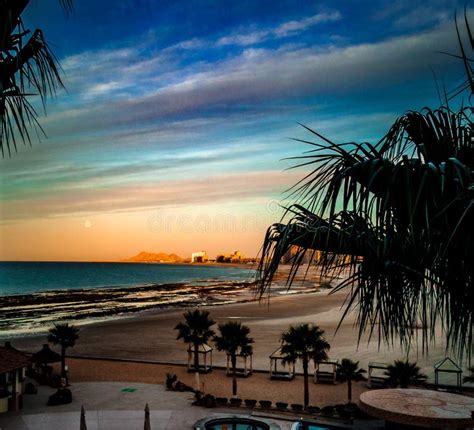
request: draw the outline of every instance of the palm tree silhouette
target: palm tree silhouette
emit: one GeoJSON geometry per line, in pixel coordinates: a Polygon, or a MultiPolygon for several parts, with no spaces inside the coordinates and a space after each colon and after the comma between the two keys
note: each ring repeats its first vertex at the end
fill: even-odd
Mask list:
{"type": "MultiPolygon", "coordinates": [[[[400,340],[406,349],[421,335],[425,352],[436,333],[431,328],[441,324],[448,344],[458,355],[469,353],[473,342],[474,302],[474,276],[472,226],[474,222],[474,154],[471,99],[474,89],[472,58],[467,52],[474,44],[472,32],[468,31],[469,43],[464,46],[460,39],[461,55],[468,79],[446,95],[440,108],[408,112],[396,120],[385,136],[376,143],[334,142],[312,129],[305,127],[312,137],[301,141],[311,146],[302,157],[296,157],[296,167],[305,167],[310,171],[290,189],[287,197],[295,202],[286,210],[287,224],[279,223],[270,226],[265,237],[259,269],[260,291],[262,295],[269,288],[283,256],[290,250],[296,249],[289,278],[290,285],[305,256],[317,257],[323,273],[347,272],[336,289],[348,288],[350,292],[344,317],[355,306],[358,312],[359,338],[367,331],[376,333],[378,338],[388,343],[400,340]],[[460,93],[468,96],[458,109],[451,109],[452,98],[460,93]]],[[[465,25],[469,31],[468,19],[465,14],[465,25]]]]}
{"type": "Polygon", "coordinates": [[[352,381],[360,381],[365,379],[364,374],[366,371],[365,369],[359,368],[359,361],[355,362],[349,359],[342,359],[341,363],[338,365],[337,374],[338,380],[342,382],[347,382],[348,386],[348,402],[351,403],[352,401],[352,381]]]}
{"type": "Polygon", "coordinates": [[[76,342],[79,337],[78,333],[80,329],[73,325],[69,325],[67,322],[63,324],[55,324],[54,327],[49,330],[48,341],[55,345],[59,344],[61,347],[61,376],[67,380],[67,377],[65,365],[66,349],[74,346],[76,342]]]}
{"type": "Polygon", "coordinates": [[[195,310],[183,313],[184,321],[177,324],[175,328],[178,332],[177,339],[183,339],[183,341],[193,347],[194,355],[194,364],[196,383],[196,390],[200,391],[199,366],[199,347],[204,344],[206,344],[214,333],[214,332],[211,328],[216,322],[209,318],[209,312],[205,311],[195,310]]]}
{"type": "Polygon", "coordinates": [[[216,344],[216,348],[220,351],[224,351],[230,355],[232,370],[232,393],[234,397],[237,395],[237,387],[236,364],[237,354],[248,354],[252,353],[252,347],[253,339],[249,337],[250,329],[246,326],[238,322],[231,321],[223,324],[219,324],[218,328],[220,334],[214,336],[213,340],[216,344]]]}
{"type": "Polygon", "coordinates": [[[301,360],[303,369],[304,383],[304,406],[306,409],[309,404],[308,366],[310,360],[321,361],[328,359],[327,353],[331,347],[324,337],[324,331],[317,326],[306,324],[302,324],[297,326],[290,326],[289,330],[281,336],[282,343],[281,352],[287,362],[293,362],[297,360],[301,360]]]}
{"type": "Polygon", "coordinates": [[[415,385],[424,382],[428,377],[422,373],[420,368],[416,362],[411,363],[407,360],[395,360],[393,364],[389,365],[385,373],[388,377],[387,382],[391,385],[395,387],[407,388],[411,384],[415,385]]]}
{"type": "MultiPolygon", "coordinates": [[[[0,147],[4,157],[6,152],[11,156],[11,150],[17,148],[17,138],[24,143],[31,143],[29,127],[33,127],[37,133],[44,134],[42,129],[37,119],[37,113],[34,107],[29,103],[28,98],[35,93],[39,95],[44,105],[48,95],[54,95],[58,89],[63,87],[57,62],[44,37],[41,29],[36,29],[32,32],[24,27],[21,16],[31,0],[0,0],[0,28],[2,29],[0,37],[0,108],[1,131],[0,136],[0,147]]],[[[59,0],[66,13],[72,10],[73,4],[72,0],[59,0]]]]}

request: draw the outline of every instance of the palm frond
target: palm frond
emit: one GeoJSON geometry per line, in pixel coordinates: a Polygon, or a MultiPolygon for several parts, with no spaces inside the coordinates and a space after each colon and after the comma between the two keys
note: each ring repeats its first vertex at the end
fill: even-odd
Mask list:
{"type": "MultiPolygon", "coordinates": [[[[285,216],[288,220],[271,226],[266,233],[258,272],[260,294],[268,292],[281,259],[293,247],[297,247],[287,283],[291,285],[306,253],[318,251],[320,255],[319,264],[323,273],[347,270],[349,275],[336,289],[350,288],[345,316],[352,307],[356,309],[360,337],[366,333],[388,343],[398,342],[406,349],[420,336],[424,352],[435,335],[434,327],[439,323],[443,325],[448,345],[459,354],[472,352],[474,311],[472,226],[474,222],[474,140],[472,124],[472,110],[470,106],[454,111],[445,106],[435,110],[426,108],[419,112],[410,111],[398,119],[383,138],[376,145],[349,143],[338,145],[325,137],[302,156],[298,166],[311,166],[311,171],[289,192],[295,203],[287,208],[285,216]]],[[[304,127],[320,139],[320,134],[304,127]]]]}
{"type": "MultiPolygon", "coordinates": [[[[0,145],[3,157],[7,154],[11,156],[12,151],[17,149],[17,143],[31,144],[30,132],[32,128],[38,137],[45,135],[38,121],[38,114],[27,99],[34,95],[39,95],[44,109],[47,97],[55,95],[57,91],[64,87],[61,77],[59,64],[44,38],[43,33],[39,28],[32,32],[24,28],[21,15],[29,3],[29,0],[0,0],[0,21],[2,28],[0,43],[0,71],[1,86],[0,95],[0,117],[2,124],[0,139],[0,145]]],[[[67,12],[72,10],[72,0],[63,0],[61,3],[67,12]]]]}

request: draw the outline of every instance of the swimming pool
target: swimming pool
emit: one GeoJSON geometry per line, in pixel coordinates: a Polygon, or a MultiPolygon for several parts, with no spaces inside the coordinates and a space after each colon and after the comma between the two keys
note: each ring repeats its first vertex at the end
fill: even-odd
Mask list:
{"type": "Polygon", "coordinates": [[[268,424],[262,421],[239,416],[231,416],[233,417],[212,418],[208,418],[198,421],[194,426],[194,430],[273,430],[277,430],[277,426],[268,424]]]}
{"type": "Polygon", "coordinates": [[[313,423],[301,421],[297,421],[299,422],[296,422],[292,425],[291,430],[332,430],[343,429],[347,429],[347,427],[331,426],[326,426],[313,423]]]}

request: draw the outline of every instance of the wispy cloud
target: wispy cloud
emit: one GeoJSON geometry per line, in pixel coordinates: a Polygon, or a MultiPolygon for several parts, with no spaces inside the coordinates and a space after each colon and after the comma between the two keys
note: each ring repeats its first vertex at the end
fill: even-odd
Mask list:
{"type": "Polygon", "coordinates": [[[210,47],[213,45],[204,39],[200,38],[192,38],[194,39],[185,40],[181,42],[172,45],[165,48],[165,52],[170,52],[178,50],[190,50],[199,49],[205,47],[210,47]]]}
{"type": "Polygon", "coordinates": [[[297,35],[318,24],[337,21],[341,19],[341,15],[339,11],[332,11],[330,12],[323,12],[298,20],[294,20],[282,23],[274,28],[257,31],[248,31],[248,29],[243,29],[238,33],[222,37],[217,40],[216,46],[236,45],[245,46],[258,44],[268,40],[288,37],[297,35]]]}
{"type": "Polygon", "coordinates": [[[440,8],[434,5],[430,4],[428,5],[424,5],[413,9],[394,20],[394,27],[401,29],[411,29],[428,25],[438,24],[442,22],[450,22],[453,13],[451,9],[440,8]]]}
{"type": "Polygon", "coordinates": [[[439,24],[452,17],[458,3],[460,2],[456,0],[431,0],[429,3],[425,2],[419,2],[411,0],[399,0],[395,2],[391,1],[384,1],[383,5],[374,13],[375,20],[387,20],[394,29],[400,30],[419,29],[427,26],[439,24]]]}
{"type": "MultiPolygon", "coordinates": [[[[317,109],[316,99],[337,95],[345,102],[354,92],[369,91],[372,87],[385,88],[429,76],[428,65],[442,70],[457,60],[436,52],[451,51],[456,45],[456,36],[452,24],[445,22],[430,30],[380,41],[348,44],[345,40],[335,45],[308,43],[301,45],[282,44],[257,48],[245,46],[236,53],[216,58],[194,57],[195,53],[153,49],[154,35],[134,49],[134,41],[112,49],[91,50],[62,59],[70,94],[60,98],[41,123],[52,138],[50,142],[31,151],[17,162],[10,163],[2,173],[6,191],[1,196],[8,204],[1,215],[7,219],[107,209],[121,210],[167,204],[166,191],[159,194],[151,190],[166,182],[166,189],[174,189],[176,200],[181,200],[177,184],[182,182],[186,202],[215,198],[220,201],[231,198],[231,191],[246,197],[274,189],[272,184],[260,189],[251,181],[265,178],[252,173],[268,162],[268,147],[254,152],[260,140],[280,134],[282,139],[292,133],[282,133],[283,124],[294,124],[305,111],[317,109]],[[209,193],[191,187],[191,183],[204,184],[199,177],[202,171],[216,178],[225,170],[235,174],[234,180],[244,192],[228,183],[228,191],[217,192],[211,184],[209,193]],[[36,165],[45,165],[52,170],[35,172],[36,165]],[[50,192],[57,192],[59,197],[49,198],[50,192]],[[148,181],[154,185],[144,186],[139,181],[148,181]],[[250,171],[248,183],[242,178],[250,171]]],[[[369,130],[371,123],[389,122],[379,102],[360,117],[330,113],[336,117],[330,121],[323,114],[318,115],[318,127],[337,132],[341,130],[360,130],[361,135],[369,130]],[[358,128],[359,123],[366,124],[364,129],[358,128]]],[[[339,19],[339,13],[333,12],[281,23],[260,36],[277,38],[303,31],[320,22],[339,19]]],[[[275,188],[282,189],[293,181],[288,180],[282,188],[280,176],[275,175],[275,188]]],[[[189,44],[199,51],[201,41],[190,39],[189,44]]],[[[272,147],[276,158],[271,168],[278,167],[277,151],[272,147]]]]}
{"type": "Polygon", "coordinates": [[[165,51],[186,50],[193,50],[203,48],[224,47],[233,45],[238,46],[247,46],[260,44],[267,41],[285,38],[295,36],[304,32],[314,26],[319,24],[337,22],[343,17],[339,11],[334,10],[332,11],[326,11],[296,20],[287,21],[270,28],[258,29],[257,31],[254,26],[242,28],[228,35],[220,37],[216,40],[211,39],[195,38],[183,41],[168,47],[165,51]]]}
{"type": "Polygon", "coordinates": [[[285,37],[290,35],[294,35],[303,31],[313,26],[323,23],[339,21],[342,17],[340,11],[332,11],[328,12],[322,12],[309,17],[298,20],[293,20],[282,24],[275,29],[271,33],[278,37],[285,37]]]}
{"type": "MultiPolygon", "coordinates": [[[[108,98],[104,101],[52,114],[43,122],[52,135],[80,132],[86,123],[89,131],[120,125],[162,120],[181,115],[201,115],[207,110],[222,109],[223,103],[227,109],[237,108],[243,104],[260,109],[264,103],[285,98],[291,100],[302,96],[325,94],[335,91],[352,91],[359,88],[400,83],[413,78],[427,76],[430,66],[438,69],[457,60],[437,52],[451,50],[456,44],[455,33],[449,22],[433,30],[405,37],[399,37],[381,42],[327,47],[312,46],[290,50],[284,49],[246,49],[238,56],[211,63],[191,64],[169,72],[160,80],[162,64],[149,59],[149,68],[125,75],[120,83],[115,80],[123,68],[134,68],[128,57],[109,74],[110,81],[91,84],[88,78],[88,94],[102,95],[111,93],[117,88],[134,88],[133,97],[108,98]]],[[[142,60],[138,59],[136,64],[140,64],[142,60]]]]}
{"type": "Polygon", "coordinates": [[[277,171],[265,171],[261,172],[232,173],[218,176],[203,177],[177,181],[164,180],[154,183],[143,183],[139,185],[117,185],[112,188],[89,188],[81,190],[77,190],[73,193],[66,191],[58,192],[37,198],[32,198],[7,202],[2,205],[1,219],[4,223],[13,220],[91,214],[89,213],[123,211],[186,206],[209,203],[217,203],[227,201],[238,201],[243,203],[247,200],[279,193],[290,182],[294,181],[300,174],[277,171]]]}

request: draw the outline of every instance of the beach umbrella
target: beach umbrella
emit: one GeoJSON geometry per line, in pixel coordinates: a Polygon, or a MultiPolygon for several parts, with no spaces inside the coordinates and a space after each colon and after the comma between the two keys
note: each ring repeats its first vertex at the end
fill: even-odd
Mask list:
{"type": "Polygon", "coordinates": [[[144,430],[151,430],[150,417],[150,412],[148,404],[148,402],[145,407],[145,417],[144,426],[144,430]]]}
{"type": "Polygon", "coordinates": [[[43,344],[43,345],[42,349],[34,354],[33,354],[32,358],[33,362],[40,364],[52,363],[61,361],[61,355],[54,351],[50,349],[49,344],[43,344]]]}
{"type": "Polygon", "coordinates": [[[80,430],[87,430],[86,420],[85,417],[85,412],[83,404],[81,408],[80,426],[80,430]]]}

